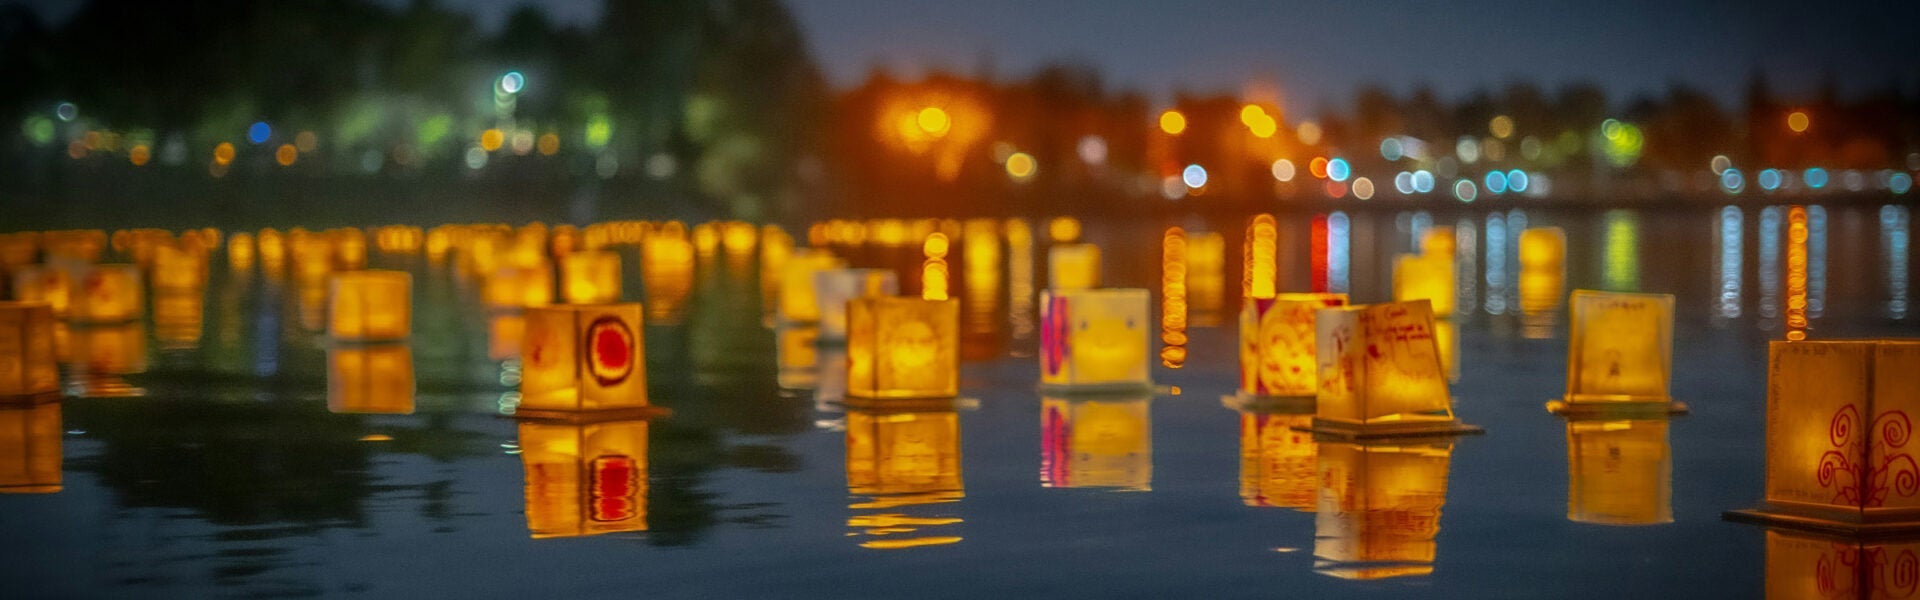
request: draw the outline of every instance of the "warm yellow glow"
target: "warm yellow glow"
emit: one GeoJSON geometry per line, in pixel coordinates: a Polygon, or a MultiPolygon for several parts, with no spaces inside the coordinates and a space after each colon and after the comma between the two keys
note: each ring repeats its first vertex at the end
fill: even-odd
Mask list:
{"type": "Polygon", "coordinates": [[[1845,538],[1813,533],[1802,533],[1782,528],[1769,528],[1765,534],[1764,598],[1827,599],[1878,599],[1911,597],[1917,586],[1912,575],[1916,567],[1916,556],[1920,556],[1920,540],[1902,536],[1845,538]]]}
{"type": "MultiPolygon", "coordinates": [[[[74,363],[69,367],[77,375],[97,375],[114,376],[144,372],[147,367],[147,337],[143,325],[136,323],[75,327],[71,329],[74,363]]],[[[108,393],[87,395],[120,395],[113,390],[108,393]]]]}
{"type": "Polygon", "coordinates": [[[1277,227],[1274,217],[1270,214],[1260,214],[1254,218],[1248,228],[1243,254],[1243,298],[1272,298],[1278,292],[1277,227]]]}
{"type": "Polygon", "coordinates": [[[414,411],[415,373],[410,345],[402,344],[339,345],[328,348],[328,410],[334,413],[409,414],[414,411]]]}
{"type": "Polygon", "coordinates": [[[781,273],[778,317],[782,323],[817,323],[822,319],[821,308],[816,291],[816,273],[831,269],[844,267],[845,263],[826,250],[814,248],[798,251],[786,261],[781,273]]]}
{"type": "Polygon", "coordinates": [[[1049,239],[1056,243],[1073,242],[1078,240],[1081,234],[1082,228],[1080,221],[1076,218],[1071,216],[1054,217],[1048,224],[1049,239]]]}
{"type": "Polygon", "coordinates": [[[526,324],[522,355],[521,410],[582,411],[637,408],[648,406],[641,306],[635,303],[595,305],[564,305],[530,308],[526,311],[526,324]]]}
{"type": "Polygon", "coordinates": [[[1499,115],[1492,118],[1489,123],[1489,131],[1495,138],[1502,139],[1506,139],[1512,136],[1514,132],[1514,120],[1510,117],[1506,115],[1499,115]]]}
{"type": "Polygon", "coordinates": [[[1436,538],[1447,489],[1452,442],[1368,445],[1345,443],[1320,443],[1318,449],[1317,474],[1320,485],[1315,522],[1315,572],[1344,579],[1376,579],[1431,574],[1437,553],[1436,538]]]}
{"type": "Polygon", "coordinates": [[[1012,339],[1018,341],[1032,340],[1032,336],[1036,329],[1033,316],[1034,276],[1033,232],[1029,224],[1022,219],[1010,219],[1005,222],[1008,259],[1007,263],[1009,328],[1012,339]]]}
{"type": "Polygon", "coordinates": [[[370,270],[335,273],[331,278],[329,297],[330,334],[334,339],[352,341],[388,341],[408,338],[411,330],[411,276],[407,272],[370,270]]]}
{"type": "Polygon", "coordinates": [[[951,504],[964,498],[957,414],[953,410],[913,412],[848,409],[846,417],[846,470],[849,494],[860,496],[849,507],[853,512],[847,523],[852,536],[871,538],[859,543],[865,549],[900,549],[961,542],[960,536],[928,534],[927,529],[961,523],[953,514],[951,504]]]}
{"type": "Polygon", "coordinates": [[[1668,402],[1671,368],[1672,326],[1674,297],[1670,295],[1599,292],[1575,289],[1571,298],[1572,327],[1569,345],[1567,402],[1643,401],[1668,402]]]}
{"type": "Polygon", "coordinates": [[[551,156],[557,153],[560,148],[560,139],[558,135],[550,132],[540,135],[537,142],[537,148],[539,153],[544,156],[551,156]]]}
{"type": "Polygon", "coordinates": [[[1454,273],[1454,257],[1450,254],[1417,255],[1403,254],[1396,259],[1393,274],[1393,297],[1396,302],[1428,300],[1435,315],[1442,318],[1451,317],[1455,307],[1456,283],[1454,273]]]}
{"type": "Polygon", "coordinates": [[[1180,112],[1176,110],[1166,110],[1159,116],[1158,123],[1161,131],[1169,135],[1180,135],[1187,127],[1187,121],[1184,115],[1180,112]]]}
{"type": "Polygon", "coordinates": [[[542,263],[535,266],[525,267],[508,266],[495,269],[485,279],[482,289],[482,301],[491,310],[510,310],[550,305],[553,298],[553,273],[550,264],[542,263]]]}
{"type": "Polygon", "coordinates": [[[661,323],[677,322],[687,301],[692,295],[696,263],[695,244],[683,236],[670,233],[657,233],[642,243],[641,276],[648,318],[661,323]]]}
{"type": "Polygon", "coordinates": [[[1920,472],[1909,452],[1910,417],[1920,396],[1920,341],[1775,341],[1770,343],[1766,440],[1767,462],[1766,501],[1773,508],[1856,522],[1913,518],[1920,513],[1920,494],[1912,484],[1920,472]]]}
{"type": "Polygon", "coordinates": [[[480,148],[488,152],[497,151],[503,144],[505,140],[504,133],[500,130],[491,128],[483,131],[479,139],[480,148]]]}
{"type": "Polygon", "coordinates": [[[276,149],[275,158],[276,162],[283,167],[290,166],[296,162],[298,158],[299,152],[296,147],[291,144],[282,144],[276,149]]]}
{"type": "Polygon", "coordinates": [[[23,302],[45,303],[56,317],[65,317],[69,310],[73,288],[71,276],[67,270],[48,265],[18,267],[12,272],[12,299],[23,302]]]}
{"type": "Polygon", "coordinates": [[[521,421],[518,441],[525,474],[525,512],[530,535],[536,539],[594,535],[618,532],[647,530],[649,423],[643,420],[619,420],[580,425],[521,421]]]}
{"type": "Polygon", "coordinates": [[[1053,244],[1048,253],[1049,288],[1060,291],[1095,288],[1100,284],[1100,248],[1092,244],[1080,243],[1053,244]]]}
{"type": "Polygon", "coordinates": [[[598,304],[619,302],[622,294],[621,260],[619,254],[611,251],[581,251],[568,254],[561,259],[563,298],[569,304],[598,304]]]}
{"type": "Polygon", "coordinates": [[[59,392],[59,380],[54,343],[54,316],[47,304],[30,302],[0,302],[0,399],[51,395],[59,392]]]}
{"type": "Polygon", "coordinates": [[[820,353],[817,345],[819,330],[814,327],[780,327],[775,330],[777,375],[777,384],[781,389],[798,390],[814,389],[818,384],[816,369],[819,365],[820,353]]]}
{"type": "Polygon", "coordinates": [[[848,369],[847,394],[864,398],[942,398],[956,396],[958,389],[958,302],[953,300],[931,300],[897,297],[872,297],[852,300],[848,308],[848,369]]]}
{"type": "Polygon", "coordinates": [[[205,310],[205,289],[191,289],[187,290],[156,290],[152,299],[153,334],[162,349],[172,350],[197,348],[204,332],[205,310]]]}
{"type": "Polygon", "coordinates": [[[1320,126],[1316,123],[1311,121],[1301,123],[1297,128],[1296,133],[1297,139],[1303,144],[1309,146],[1317,145],[1320,142],[1323,132],[1320,126]]]}
{"type": "Polygon", "coordinates": [[[1150,387],[1149,358],[1152,321],[1149,316],[1149,292],[1144,289],[1057,289],[1041,291],[1041,385],[1086,389],[1114,388],[1119,389],[1150,387]]]}
{"type": "Polygon", "coordinates": [[[1810,327],[1807,313],[1808,305],[1808,250],[1809,230],[1807,209],[1802,206],[1792,206],[1788,212],[1788,227],[1786,259],[1786,298],[1784,315],[1786,339],[1793,341],[1804,340],[1810,327]]]}
{"type": "Polygon", "coordinates": [[[1317,419],[1347,426],[1389,428],[1393,426],[1450,423],[1454,420],[1444,370],[1435,339],[1431,308],[1423,301],[1322,309],[1316,313],[1316,344],[1318,378],[1317,419]]]}
{"type": "Polygon", "coordinates": [[[951,119],[947,112],[941,108],[932,106],[921,109],[916,115],[916,122],[921,131],[934,138],[944,137],[952,127],[951,119]]]}
{"type": "Polygon", "coordinates": [[[1259,396],[1310,397],[1316,395],[1318,386],[1315,314],[1319,309],[1344,306],[1349,302],[1346,294],[1290,293],[1271,298],[1249,298],[1244,302],[1239,322],[1240,342],[1241,392],[1259,396]]]}
{"type": "Polygon", "coordinates": [[[1439,226],[1429,228],[1420,240],[1420,254],[1431,257],[1446,257],[1451,260],[1456,254],[1456,237],[1452,227],[1439,226]]]}
{"type": "Polygon", "coordinates": [[[1041,412],[1042,450],[1041,461],[1041,482],[1045,488],[1109,488],[1131,491],[1147,491],[1151,489],[1153,455],[1150,398],[1144,394],[1137,397],[1086,399],[1043,397],[1041,412]]]}
{"type": "Polygon", "coordinates": [[[61,492],[63,483],[63,446],[62,407],[59,402],[32,405],[0,406],[0,494],[40,494],[61,492]]]}
{"type": "Polygon", "coordinates": [[[1556,227],[1539,227],[1522,230],[1518,243],[1520,269],[1518,287],[1524,336],[1537,339],[1549,336],[1565,297],[1565,270],[1566,240],[1564,232],[1556,227]]]}
{"type": "Polygon", "coordinates": [[[814,294],[819,302],[819,334],[822,339],[833,341],[845,340],[847,333],[847,306],[850,301],[860,298],[892,296],[898,294],[898,279],[893,271],[882,269],[851,269],[837,268],[815,272],[813,280],[814,294]]]}
{"type": "Polygon", "coordinates": [[[1016,180],[1025,180],[1034,176],[1037,171],[1037,160],[1030,154],[1023,152],[1016,152],[1008,157],[1005,163],[1005,169],[1008,175],[1016,180]]]}
{"type": "Polygon", "coordinates": [[[1185,258],[1186,291],[1192,314],[1193,324],[1201,326],[1218,325],[1225,302],[1225,237],[1217,232],[1193,233],[1186,241],[1185,258]]]}
{"type": "Polygon", "coordinates": [[[1567,423],[1569,486],[1568,517],[1569,521],[1613,525],[1642,525],[1672,522],[1671,494],[1672,490],[1671,451],[1668,434],[1668,421],[1664,419],[1587,421],[1573,420],[1567,423]]]}
{"type": "Polygon", "coordinates": [[[216,145],[213,156],[214,162],[218,165],[222,166],[229,165],[235,157],[235,148],[230,142],[222,142],[216,145]]]}
{"type": "Polygon", "coordinates": [[[1242,411],[1240,417],[1240,496],[1247,506],[1291,508],[1305,512],[1315,512],[1317,499],[1316,475],[1318,447],[1310,433],[1303,430],[1311,425],[1312,414],[1285,414],[1242,411]]]}
{"type": "Polygon", "coordinates": [[[488,359],[494,361],[504,361],[520,357],[525,334],[526,322],[523,314],[503,312],[491,314],[487,318],[488,344],[488,359]]]}
{"type": "Polygon", "coordinates": [[[144,314],[144,301],[142,280],[138,266],[122,264],[101,264],[85,268],[71,292],[69,319],[84,323],[119,323],[139,319],[144,314]]]}
{"type": "Polygon", "coordinates": [[[1167,229],[1162,239],[1162,263],[1161,340],[1164,344],[1161,351],[1162,365],[1177,369],[1184,366],[1186,355],[1188,316],[1188,241],[1185,230],[1176,226],[1167,229]]]}
{"type": "Polygon", "coordinates": [[[1797,110],[1790,113],[1787,118],[1787,125],[1790,130],[1796,133],[1806,132],[1810,125],[1810,117],[1806,112],[1797,110]]]}

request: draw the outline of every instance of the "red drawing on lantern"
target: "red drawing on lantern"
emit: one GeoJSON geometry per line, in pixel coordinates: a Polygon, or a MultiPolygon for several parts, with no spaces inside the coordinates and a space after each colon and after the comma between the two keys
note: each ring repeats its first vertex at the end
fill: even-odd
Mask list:
{"type": "Polygon", "coordinates": [[[1071,332],[1068,316],[1068,303],[1066,298],[1056,296],[1050,298],[1047,304],[1043,305],[1042,342],[1042,351],[1043,367],[1047,375],[1058,375],[1065,365],[1070,348],[1069,337],[1071,332]]]}
{"type": "Polygon", "coordinates": [[[1900,550],[1897,556],[1888,548],[1876,546],[1863,547],[1837,542],[1832,544],[1832,553],[1823,552],[1815,564],[1815,583],[1822,598],[1909,598],[1920,586],[1920,558],[1911,550],[1900,550]],[[1866,577],[1860,577],[1862,567],[1866,570],[1866,577]]]}
{"type": "Polygon", "coordinates": [[[1903,411],[1888,411],[1875,418],[1871,428],[1879,434],[1872,438],[1870,446],[1865,446],[1856,431],[1860,417],[1858,409],[1850,403],[1837,411],[1830,422],[1830,442],[1834,448],[1821,455],[1815,475],[1821,487],[1834,489],[1832,503],[1867,508],[1884,506],[1890,492],[1904,498],[1920,492],[1920,465],[1905,451],[1896,451],[1910,441],[1912,424],[1903,411]]]}

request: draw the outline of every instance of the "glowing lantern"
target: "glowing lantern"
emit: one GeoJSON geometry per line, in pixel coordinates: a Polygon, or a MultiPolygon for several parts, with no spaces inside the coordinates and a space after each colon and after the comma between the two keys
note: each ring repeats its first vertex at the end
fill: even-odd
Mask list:
{"type": "Polygon", "coordinates": [[[328,410],[334,413],[410,414],[414,411],[415,373],[410,346],[406,344],[338,345],[328,349],[328,410]]]}
{"type": "Polygon", "coordinates": [[[649,423],[643,420],[618,420],[580,425],[523,421],[519,426],[519,443],[525,474],[525,512],[531,536],[536,539],[581,536],[647,530],[648,463],[649,423]]]}
{"type": "Polygon", "coordinates": [[[1920,568],[1920,540],[1904,537],[1892,539],[1833,537],[1780,530],[1767,530],[1765,537],[1765,598],[1821,598],[1846,599],[1910,598],[1920,591],[1920,580],[1913,576],[1920,568]]]}
{"type": "Polygon", "coordinates": [[[1770,344],[1766,439],[1767,467],[1764,508],[1727,514],[1731,518],[1787,525],[1816,525],[1830,529],[1920,529],[1920,466],[1912,455],[1910,413],[1920,411],[1920,341],[1775,341],[1770,344]]]}
{"type": "Polygon", "coordinates": [[[677,322],[687,299],[691,295],[696,264],[692,244],[682,237],[661,234],[647,239],[642,257],[641,272],[648,318],[663,323],[677,322]]]}
{"type": "Polygon", "coordinates": [[[204,288],[207,280],[207,261],[205,251],[196,247],[188,249],[171,244],[162,244],[153,248],[150,283],[154,290],[195,290],[204,288]]]}
{"type": "Polygon", "coordinates": [[[1149,368],[1150,326],[1148,291],[1142,289],[1054,289],[1041,292],[1041,386],[1062,391],[1100,391],[1128,390],[1151,387],[1149,368]]]}
{"type": "Polygon", "coordinates": [[[1520,270],[1518,280],[1518,288],[1524,335],[1530,338],[1544,338],[1549,336],[1565,296],[1565,269],[1566,239],[1563,231],[1555,226],[1523,229],[1518,240],[1520,270]]]}
{"type": "Polygon", "coordinates": [[[1567,424],[1568,463],[1570,476],[1568,514],[1569,521],[1614,525],[1642,525],[1672,522],[1671,495],[1671,448],[1668,436],[1668,421],[1664,418],[1631,420],[1569,420],[1567,424]]]}
{"type": "Polygon", "coordinates": [[[1195,315],[1197,324],[1216,324],[1225,298],[1225,237],[1218,233],[1195,233],[1188,238],[1186,246],[1186,280],[1189,303],[1195,315]]]}
{"type": "Polygon", "coordinates": [[[1668,402],[1671,367],[1673,296],[1660,294],[1615,293],[1575,290],[1571,301],[1572,323],[1568,367],[1567,402],[1668,402]]]}
{"type": "Polygon", "coordinates": [[[145,371],[147,367],[147,340],[143,326],[137,323],[120,324],[72,328],[71,333],[74,363],[70,369],[79,397],[127,397],[144,395],[145,391],[129,385],[122,376],[145,371]]]}
{"type": "Polygon", "coordinates": [[[63,433],[61,405],[57,402],[19,406],[0,406],[0,494],[56,493],[62,490],[63,433]]]}
{"type": "Polygon", "coordinates": [[[139,269],[135,265],[105,264],[88,266],[79,277],[70,299],[69,319],[83,323],[121,323],[138,319],[143,315],[144,300],[139,269]]]}
{"type": "Polygon", "coordinates": [[[847,303],[856,298],[898,295],[897,277],[893,271],[881,269],[828,269],[814,273],[814,291],[819,307],[819,321],[818,334],[823,341],[842,341],[847,335],[847,303]]]}
{"type": "Polygon", "coordinates": [[[152,316],[155,338],[163,349],[190,349],[198,346],[204,331],[205,290],[161,290],[156,292],[152,300],[152,316]]]}
{"type": "Polygon", "coordinates": [[[39,234],[31,232],[0,234],[0,272],[6,271],[33,263],[39,252],[39,234]]]}
{"type": "Polygon", "coordinates": [[[1425,256],[1436,257],[1454,257],[1456,250],[1456,235],[1451,227],[1441,226],[1429,228],[1420,240],[1420,253],[1425,256]]]}
{"type": "Polygon", "coordinates": [[[1049,248],[1048,261],[1049,288],[1062,291],[1093,288],[1098,286],[1100,281],[1100,250],[1097,246],[1087,243],[1071,243],[1067,244],[1057,244],[1049,248]]]}
{"type": "Polygon", "coordinates": [[[25,302],[37,302],[47,304],[56,317],[65,317],[69,310],[72,286],[68,270],[48,265],[22,267],[14,271],[12,277],[12,294],[14,300],[25,302]]]}
{"type": "Polygon", "coordinates": [[[370,270],[335,273],[331,278],[329,300],[330,334],[334,339],[348,341],[388,341],[405,339],[411,332],[411,277],[407,272],[370,270]]]}
{"type": "Polygon", "coordinates": [[[960,523],[961,519],[951,516],[952,504],[965,496],[961,473],[960,433],[957,412],[950,409],[921,411],[848,409],[845,435],[847,484],[851,494],[868,497],[849,506],[855,512],[847,522],[857,535],[873,537],[859,544],[868,549],[898,549],[961,542],[961,537],[931,534],[923,529],[960,523]],[[909,514],[915,510],[924,514],[909,514]]]}
{"type": "Polygon", "coordinates": [[[511,266],[495,269],[485,280],[482,290],[482,301],[489,309],[508,310],[546,306],[552,303],[553,293],[553,273],[550,265],[543,262],[533,266],[511,266]]]}
{"type": "Polygon", "coordinates": [[[594,304],[618,302],[621,297],[621,260],[617,253],[610,251],[584,251],[568,253],[561,260],[563,298],[570,304],[594,304]]]}
{"type": "Polygon", "coordinates": [[[1431,574],[1437,552],[1436,538],[1447,488],[1452,443],[1398,443],[1381,445],[1323,442],[1318,447],[1317,477],[1320,483],[1315,521],[1315,572],[1345,579],[1377,579],[1431,574]]]}
{"type": "Polygon", "coordinates": [[[958,386],[958,302],[954,300],[929,300],[901,297],[858,298],[849,303],[848,369],[847,394],[864,398],[942,398],[956,396],[958,386]]]}
{"type": "Polygon", "coordinates": [[[1455,308],[1456,289],[1454,257],[1450,254],[1417,255],[1403,254],[1396,259],[1393,275],[1393,295],[1396,302],[1407,302],[1417,300],[1428,300],[1435,315],[1442,318],[1451,316],[1455,308]]]}
{"type": "Polygon", "coordinates": [[[1317,309],[1346,306],[1349,298],[1344,294],[1291,293],[1272,298],[1249,298],[1244,302],[1240,319],[1240,339],[1241,393],[1253,396],[1288,397],[1311,397],[1316,395],[1318,387],[1315,318],[1317,309]]]}
{"type": "Polygon", "coordinates": [[[634,303],[600,305],[566,305],[534,308],[527,310],[524,349],[522,359],[521,412],[556,411],[566,412],[645,408],[648,404],[643,350],[641,305],[634,303]]]}
{"type": "Polygon", "coordinates": [[[1110,488],[1133,491],[1150,491],[1152,475],[1152,449],[1150,397],[1143,395],[1077,399],[1044,396],[1042,403],[1042,443],[1041,482],[1045,488],[1110,488]]]}
{"type": "Polygon", "coordinates": [[[1311,426],[1312,414],[1241,410],[1240,416],[1240,494],[1245,504],[1251,506],[1292,508],[1305,512],[1314,512],[1316,508],[1316,465],[1318,446],[1311,433],[1303,430],[1311,426]]]}
{"type": "Polygon", "coordinates": [[[1427,301],[1319,309],[1316,314],[1316,348],[1319,383],[1315,429],[1359,435],[1385,435],[1419,433],[1474,433],[1478,428],[1458,424],[1452,413],[1445,374],[1434,335],[1434,322],[1427,301]]]}
{"type": "Polygon", "coordinates": [[[781,389],[800,390],[812,389],[819,383],[816,372],[820,353],[817,346],[818,329],[810,327],[780,327],[775,332],[776,340],[777,384],[781,389]]]}
{"type": "Polygon", "coordinates": [[[845,263],[827,251],[819,249],[811,249],[798,252],[789,257],[781,273],[778,316],[780,322],[790,324],[817,323],[821,317],[821,311],[815,291],[815,273],[830,269],[843,267],[845,263]]]}
{"type": "Polygon", "coordinates": [[[54,343],[54,318],[50,307],[40,303],[0,302],[0,399],[11,400],[57,398],[59,391],[59,380],[54,343]]]}
{"type": "Polygon", "coordinates": [[[515,313],[497,313],[488,316],[488,359],[494,361],[504,361],[519,357],[521,353],[526,327],[525,315],[515,313]]]}

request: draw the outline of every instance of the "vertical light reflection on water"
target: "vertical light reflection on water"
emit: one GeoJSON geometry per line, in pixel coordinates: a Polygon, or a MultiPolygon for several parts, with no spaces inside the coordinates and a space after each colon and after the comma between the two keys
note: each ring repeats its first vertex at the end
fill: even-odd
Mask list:
{"type": "Polygon", "coordinates": [[[1310,227],[1310,280],[1312,292],[1328,292],[1328,262],[1329,258],[1328,249],[1328,217],[1324,215],[1318,215],[1313,220],[1310,227]]]}
{"type": "Polygon", "coordinates": [[[1757,234],[1759,301],[1757,311],[1763,329],[1771,329],[1779,313],[1781,286],[1781,227],[1784,212],[1779,206],[1770,206],[1763,209],[1760,214],[1757,234]]]}
{"type": "Polygon", "coordinates": [[[1792,206],[1788,212],[1788,243],[1786,263],[1786,306],[1784,322],[1787,330],[1786,339],[1796,341],[1806,339],[1807,322],[1808,238],[1808,212],[1801,206],[1792,206]]]}
{"type": "Polygon", "coordinates": [[[1639,222],[1635,213],[1625,210],[1610,210],[1605,215],[1605,241],[1603,279],[1605,288],[1610,291],[1638,291],[1640,286],[1638,266],[1638,244],[1639,222]]]}
{"type": "Polygon", "coordinates": [[[1827,289],[1827,273],[1828,269],[1827,256],[1828,224],[1827,213],[1823,207],[1815,205],[1808,208],[1810,236],[1809,241],[1809,280],[1808,318],[1813,319],[1823,318],[1827,289]]]}
{"type": "Polygon", "coordinates": [[[982,346],[991,348],[993,355],[1001,351],[998,343],[1002,269],[1003,259],[998,223],[989,219],[968,220],[963,224],[962,247],[963,343],[972,340],[984,341],[982,346]]]}
{"type": "Polygon", "coordinates": [[[1422,243],[1427,233],[1433,227],[1433,218],[1427,211],[1416,211],[1409,219],[1408,231],[1410,235],[1410,247],[1416,254],[1420,251],[1422,243]]]}
{"type": "Polygon", "coordinates": [[[1486,217],[1485,235],[1486,239],[1486,272],[1485,279],[1487,287],[1485,302],[1485,309],[1488,314],[1497,315],[1506,313],[1510,271],[1507,270],[1508,239],[1504,216],[1500,213],[1496,212],[1486,217]]]}
{"type": "Polygon", "coordinates": [[[1716,315],[1723,319],[1732,319],[1740,317],[1742,312],[1743,272],[1743,225],[1744,215],[1740,208],[1730,205],[1722,208],[1716,228],[1715,244],[1716,248],[1715,270],[1717,282],[1716,315]]]}
{"type": "Polygon", "coordinates": [[[1182,228],[1175,226],[1167,229],[1163,234],[1162,253],[1161,337],[1163,344],[1160,354],[1164,366],[1177,369],[1182,367],[1186,356],[1187,294],[1187,234],[1182,228]]]}
{"type": "MultiPolygon", "coordinates": [[[[1521,234],[1529,225],[1528,218],[1525,212],[1519,209],[1513,209],[1508,212],[1505,220],[1507,249],[1506,254],[1506,271],[1513,274],[1516,282],[1521,271],[1520,264],[1520,252],[1519,247],[1521,234]]],[[[1509,285],[1506,290],[1505,305],[1515,310],[1520,308],[1520,291],[1518,285],[1509,285]]]]}
{"type": "Polygon", "coordinates": [[[1886,205],[1880,211],[1882,250],[1887,270],[1888,300],[1886,308],[1888,317],[1894,319],[1905,319],[1909,309],[1909,229],[1910,211],[1906,206],[1886,205]]]}
{"type": "Polygon", "coordinates": [[[1463,217],[1457,223],[1455,230],[1456,291],[1457,305],[1456,313],[1463,315],[1471,314],[1477,302],[1477,267],[1478,247],[1475,222],[1471,217],[1463,217]]]}
{"type": "Polygon", "coordinates": [[[1349,293],[1350,289],[1349,277],[1350,269],[1350,220],[1344,212],[1336,211],[1328,215],[1328,228],[1327,291],[1334,293],[1349,293]]]}
{"type": "Polygon", "coordinates": [[[1033,279],[1033,247],[1032,230],[1024,220],[1012,219],[1005,223],[1008,248],[1008,307],[1010,334],[1014,356],[1030,356],[1029,346],[1035,331],[1033,311],[1034,286],[1033,279]]]}

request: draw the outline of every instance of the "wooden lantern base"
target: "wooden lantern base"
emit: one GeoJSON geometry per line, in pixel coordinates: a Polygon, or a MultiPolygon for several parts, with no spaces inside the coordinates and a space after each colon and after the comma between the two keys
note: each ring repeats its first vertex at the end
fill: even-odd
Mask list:
{"type": "Polygon", "coordinates": [[[1170,388],[1164,388],[1154,385],[1151,381],[1102,384],[1039,384],[1038,391],[1042,394],[1048,396],[1073,398],[1094,397],[1137,397],[1143,395],[1153,395],[1170,392],[1170,388]]]}
{"type": "Polygon", "coordinates": [[[848,395],[839,401],[840,405],[847,408],[880,414],[936,412],[953,411],[968,406],[972,401],[958,397],[916,398],[870,398],[848,395]]]}
{"type": "Polygon", "coordinates": [[[63,396],[59,390],[28,394],[6,395],[0,395],[0,407],[30,407],[59,402],[63,396]]]}
{"type": "Polygon", "coordinates": [[[1920,536],[1920,520],[1887,520],[1855,521],[1826,518],[1797,511],[1785,510],[1768,506],[1749,509],[1724,511],[1721,519],[1731,522],[1758,525],[1820,534],[1843,536],[1856,539],[1898,538],[1920,536]]]}
{"type": "Polygon", "coordinates": [[[1486,432],[1482,427],[1455,422],[1419,422],[1360,425],[1323,419],[1315,417],[1309,427],[1293,429],[1313,433],[1317,439],[1324,438],[1336,441],[1361,441],[1456,437],[1468,435],[1481,435],[1486,432]]]}
{"type": "Polygon", "coordinates": [[[1550,414],[1570,418],[1615,418],[1628,419],[1657,418],[1669,416],[1682,416],[1690,414],[1690,408],[1686,403],[1669,399],[1633,401],[1578,402],[1563,400],[1550,400],[1544,405],[1550,414]]]}
{"type": "Polygon", "coordinates": [[[672,410],[664,407],[654,406],[622,408],[580,411],[569,411],[546,409],[519,409],[510,417],[524,421],[579,425],[614,421],[649,420],[671,417],[672,410]]]}
{"type": "Polygon", "coordinates": [[[1317,406],[1317,396],[1308,395],[1302,396],[1279,396],[1252,394],[1242,390],[1234,394],[1221,397],[1221,403],[1224,407],[1235,410],[1248,412],[1296,415],[1313,414],[1317,406]]]}

